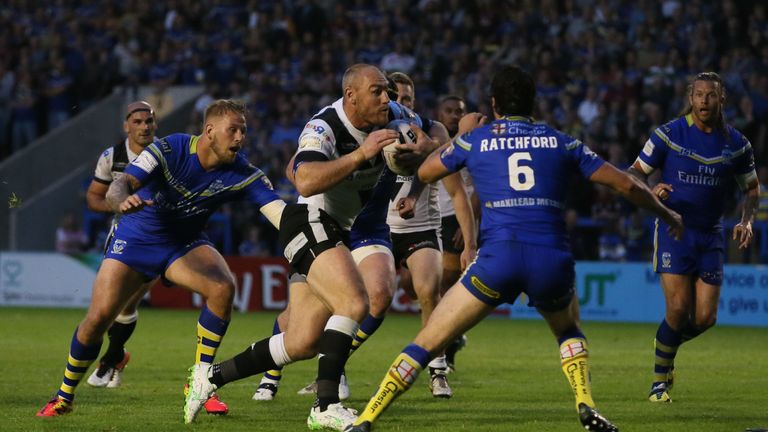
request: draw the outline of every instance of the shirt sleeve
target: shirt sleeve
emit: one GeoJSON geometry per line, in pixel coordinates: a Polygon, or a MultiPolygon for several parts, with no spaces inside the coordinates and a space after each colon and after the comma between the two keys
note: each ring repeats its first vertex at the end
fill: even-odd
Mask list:
{"type": "Polygon", "coordinates": [[[244,179],[232,188],[243,188],[246,196],[246,200],[260,207],[272,202],[281,198],[274,192],[273,185],[264,173],[256,167],[249,165],[248,171],[248,175],[244,176],[244,179]]]}
{"type": "Polygon", "coordinates": [[[114,148],[110,147],[102,153],[98,160],[94,173],[94,180],[100,183],[108,185],[113,181],[112,173],[111,170],[113,158],[113,149],[114,148]]]}
{"type": "Polygon", "coordinates": [[[748,139],[744,136],[740,134],[736,138],[742,143],[742,147],[732,155],[732,162],[734,169],[734,173],[737,182],[742,190],[745,190],[749,183],[757,179],[753,149],[748,139]]]}
{"type": "Polygon", "coordinates": [[[158,166],[165,163],[165,157],[158,147],[157,142],[155,142],[146,147],[126,168],[124,173],[133,176],[142,184],[146,184],[147,180],[151,178],[155,173],[159,171],[158,166]]]}
{"type": "Polygon", "coordinates": [[[580,140],[571,138],[571,141],[565,144],[565,150],[568,155],[576,164],[583,177],[588,178],[606,162],[600,156],[595,153],[587,146],[583,144],[580,140]]]}
{"type": "Polygon", "coordinates": [[[663,164],[668,148],[665,142],[669,140],[668,138],[661,129],[656,129],[651,135],[645,144],[637,159],[641,168],[646,175],[663,166],[663,164]]]}
{"type": "Polygon", "coordinates": [[[324,120],[318,119],[313,119],[307,123],[299,137],[297,155],[303,152],[317,152],[326,156],[327,160],[335,159],[339,156],[336,147],[336,142],[334,134],[329,125],[324,120]]]}
{"type": "Polygon", "coordinates": [[[458,137],[441,152],[440,157],[441,161],[450,172],[455,172],[466,166],[471,148],[471,132],[470,132],[458,137]]]}
{"type": "Polygon", "coordinates": [[[329,125],[324,120],[318,119],[313,119],[307,123],[299,137],[298,144],[298,149],[294,159],[294,163],[292,168],[294,173],[301,164],[306,162],[334,160],[338,158],[339,154],[335,144],[336,143],[334,134],[329,125]]]}

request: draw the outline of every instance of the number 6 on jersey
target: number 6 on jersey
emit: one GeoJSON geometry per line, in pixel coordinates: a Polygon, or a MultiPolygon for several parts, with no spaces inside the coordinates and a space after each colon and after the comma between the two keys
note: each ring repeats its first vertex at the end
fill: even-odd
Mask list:
{"type": "Polygon", "coordinates": [[[529,152],[512,153],[508,159],[509,180],[511,188],[517,191],[526,191],[531,189],[535,184],[534,172],[531,167],[524,165],[519,165],[520,160],[524,160],[531,161],[532,159],[529,152]]]}

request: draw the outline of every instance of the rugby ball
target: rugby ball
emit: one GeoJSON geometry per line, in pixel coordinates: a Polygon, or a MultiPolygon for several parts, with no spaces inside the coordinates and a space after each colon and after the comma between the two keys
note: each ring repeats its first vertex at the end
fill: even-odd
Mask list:
{"type": "MultiPolygon", "coordinates": [[[[386,164],[390,170],[396,174],[406,176],[413,175],[413,170],[407,169],[399,165],[395,157],[398,153],[403,151],[396,148],[397,143],[393,143],[383,148],[382,153],[386,164]]],[[[394,120],[387,124],[386,128],[397,131],[399,135],[399,144],[409,144],[414,145],[417,139],[416,135],[410,127],[410,123],[404,120],[394,120]]]]}

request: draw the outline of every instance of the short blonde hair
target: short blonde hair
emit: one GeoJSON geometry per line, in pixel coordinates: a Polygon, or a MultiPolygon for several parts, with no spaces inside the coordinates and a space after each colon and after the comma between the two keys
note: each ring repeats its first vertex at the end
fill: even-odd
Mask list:
{"type": "Polygon", "coordinates": [[[215,117],[222,116],[228,113],[233,113],[241,115],[245,117],[247,112],[247,108],[243,102],[239,100],[227,99],[219,99],[210,104],[205,110],[204,123],[211,117],[215,117]]]}

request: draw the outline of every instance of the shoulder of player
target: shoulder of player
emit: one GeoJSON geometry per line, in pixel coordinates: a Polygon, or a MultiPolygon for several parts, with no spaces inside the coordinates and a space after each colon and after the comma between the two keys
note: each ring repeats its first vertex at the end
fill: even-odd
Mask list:
{"type": "Polygon", "coordinates": [[[480,126],[470,131],[457,136],[454,140],[454,143],[465,150],[470,150],[473,144],[481,141],[481,140],[495,137],[496,135],[492,133],[493,122],[488,124],[480,126]]]}
{"type": "Polygon", "coordinates": [[[654,129],[651,133],[649,139],[656,144],[665,144],[669,146],[680,145],[680,139],[685,130],[691,127],[695,127],[685,115],[671,120],[654,129]]]}
{"type": "Polygon", "coordinates": [[[336,110],[333,106],[327,106],[310,119],[305,125],[301,133],[301,136],[312,135],[333,140],[338,133],[345,128],[345,127],[336,110]]]}
{"type": "Polygon", "coordinates": [[[573,150],[579,147],[584,146],[588,149],[588,147],[581,140],[570,135],[562,131],[548,125],[544,125],[547,129],[547,135],[554,136],[557,140],[560,148],[567,150],[573,150]]]}
{"type": "Polygon", "coordinates": [[[241,179],[237,185],[239,188],[247,186],[257,180],[269,189],[273,190],[274,189],[272,184],[266,175],[261,169],[249,162],[245,156],[241,154],[239,154],[234,163],[230,165],[230,171],[237,175],[237,177],[241,179]]]}
{"type": "Polygon", "coordinates": [[[398,120],[404,120],[415,123],[423,129],[431,127],[432,122],[434,121],[419,114],[407,107],[395,101],[389,101],[389,121],[398,120]]]}
{"type": "Polygon", "coordinates": [[[735,147],[738,149],[745,147],[751,148],[751,144],[748,138],[740,131],[731,125],[727,125],[727,130],[735,147]]]}
{"type": "Polygon", "coordinates": [[[106,160],[110,161],[113,157],[114,153],[114,146],[110,146],[102,151],[100,154],[99,158],[99,162],[103,161],[101,160],[106,160]]]}
{"type": "Polygon", "coordinates": [[[176,133],[160,138],[156,138],[147,148],[157,156],[165,157],[167,155],[174,153],[185,152],[194,153],[199,136],[194,136],[182,133],[176,133]]]}

